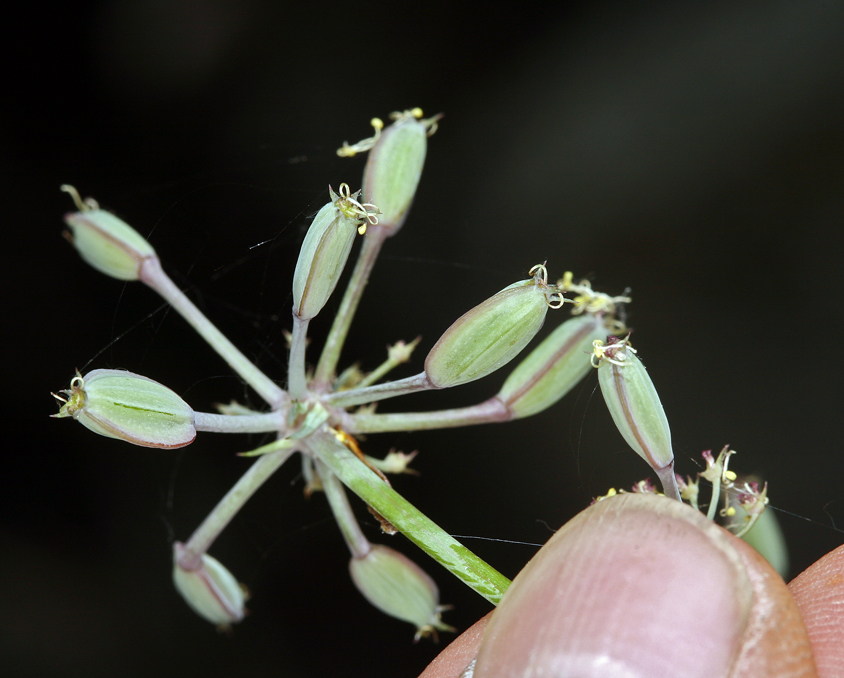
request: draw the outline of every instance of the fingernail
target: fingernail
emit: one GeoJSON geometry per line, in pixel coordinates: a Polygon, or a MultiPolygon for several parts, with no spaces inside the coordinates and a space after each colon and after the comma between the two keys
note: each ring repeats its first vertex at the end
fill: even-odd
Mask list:
{"type": "Polygon", "coordinates": [[[475,677],[504,676],[629,678],[667,676],[711,678],[730,676],[738,663],[750,666],[751,675],[775,675],[764,636],[778,631],[770,622],[782,612],[760,586],[772,586],[779,577],[758,574],[755,560],[750,571],[738,540],[686,505],[656,495],[624,494],[595,504],[564,526],[514,580],[489,624],[478,657],[475,677]],[[759,604],[766,606],[761,622],[759,604]]]}

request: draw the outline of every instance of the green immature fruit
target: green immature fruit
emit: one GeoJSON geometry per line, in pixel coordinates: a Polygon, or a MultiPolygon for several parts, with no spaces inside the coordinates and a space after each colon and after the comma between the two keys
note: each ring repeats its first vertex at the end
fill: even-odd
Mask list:
{"type": "Polygon", "coordinates": [[[416,110],[393,116],[398,119],[380,134],[369,153],[363,179],[363,193],[367,201],[378,205],[381,211],[380,226],[390,231],[390,235],[395,234],[403,224],[416,192],[424,164],[427,147],[427,136],[432,124],[432,120],[419,120],[422,111],[416,110]]]}
{"type": "Polygon", "coordinates": [[[81,201],[75,188],[63,184],[62,190],[72,195],[80,211],[66,215],[65,220],[71,231],[71,241],[84,260],[95,269],[111,277],[122,280],[138,280],[144,260],[156,257],[154,249],[136,230],[112,214],[99,208],[93,200],[81,201]]]}
{"type": "Polygon", "coordinates": [[[431,350],[425,361],[425,373],[431,385],[436,388],[451,387],[479,379],[502,367],[518,355],[542,327],[549,306],[560,307],[564,301],[555,287],[547,285],[547,273],[543,264],[530,269],[534,279],[514,283],[461,316],[440,338],[431,350]]]}
{"type": "Polygon", "coordinates": [[[638,454],[652,467],[662,483],[665,494],[680,500],[674,472],[674,458],[668,421],[656,390],[646,369],[627,340],[610,337],[606,345],[596,340],[593,365],[597,367],[599,382],[605,402],[620,433],[633,450],[638,454]]]}
{"type": "Polygon", "coordinates": [[[506,405],[514,418],[527,417],[542,411],[554,404],[570,391],[591,369],[589,357],[594,341],[606,335],[602,318],[589,314],[570,318],[558,327],[516,367],[507,379],[497,397],[506,405]]]}
{"type": "Polygon", "coordinates": [[[177,541],[174,546],[174,562],[173,579],[176,589],[192,609],[199,615],[208,621],[224,629],[242,620],[246,614],[244,589],[230,572],[216,559],[206,554],[198,558],[194,568],[186,569],[179,562],[187,559],[186,547],[177,541]]]}
{"type": "Polygon", "coordinates": [[[161,384],[145,377],[125,371],[104,369],[92,371],[83,377],[78,374],[71,382],[71,388],[62,392],[67,398],[53,394],[63,404],[59,412],[52,416],[57,418],[72,417],[94,432],[104,436],[123,440],[139,446],[169,449],[182,447],[192,443],[196,436],[193,410],[174,392],[161,384]]]}
{"type": "Polygon", "coordinates": [[[373,545],[365,556],[352,558],[349,567],[351,576],[356,587],[372,605],[389,615],[415,625],[417,629],[416,638],[434,634],[439,630],[452,632],[454,628],[440,621],[439,592],[435,582],[418,565],[402,554],[386,546],[373,545]]]}
{"type": "Polygon", "coordinates": [[[309,320],[318,314],[334,290],[348,258],[356,232],[365,233],[364,219],[377,224],[377,208],[370,204],[361,205],[356,199],[360,191],[350,195],[348,184],[341,184],[339,196],[329,187],[331,201],[318,212],[307,233],[301,248],[293,278],[294,312],[303,320],[309,320]]]}
{"type": "Polygon", "coordinates": [[[761,511],[755,518],[746,510],[741,499],[745,497],[740,483],[736,483],[736,489],[728,494],[729,507],[735,511],[735,523],[739,526],[753,521],[752,527],[741,535],[742,539],[756,549],[772,566],[782,577],[787,579],[789,570],[789,556],[786,541],[774,511],[766,510],[761,511]]]}

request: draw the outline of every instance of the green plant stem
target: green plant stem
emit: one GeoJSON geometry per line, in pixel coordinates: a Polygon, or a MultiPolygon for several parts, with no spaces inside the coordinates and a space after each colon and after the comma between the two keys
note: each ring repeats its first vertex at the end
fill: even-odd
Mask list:
{"type": "Polygon", "coordinates": [[[294,400],[303,400],[307,394],[305,367],[305,356],[309,319],[302,319],[293,311],[293,324],[288,373],[288,390],[290,397],[294,400]]]}
{"type": "Polygon", "coordinates": [[[288,399],[287,394],[260,370],[216,328],[173,282],[163,270],[157,258],[148,258],[144,262],[141,272],[141,280],[165,299],[206,341],[229,365],[247,383],[268,403],[274,408],[280,408],[288,399]]]}
{"type": "Polygon", "coordinates": [[[674,471],[674,461],[673,459],[669,465],[661,469],[654,469],[663,487],[663,492],[666,496],[676,500],[682,502],[674,471]]]}
{"type": "Polygon", "coordinates": [[[322,351],[314,376],[312,387],[318,391],[326,391],[336,376],[336,368],[353,318],[377,257],[389,232],[376,225],[368,227],[356,264],[322,351]]]}
{"type": "Polygon", "coordinates": [[[321,461],[350,489],[414,543],[464,583],[496,606],[510,581],[452,537],[396,492],[356,457],[329,432],[323,428],[301,443],[321,461]]]}
{"type": "Polygon", "coordinates": [[[398,365],[400,362],[392,359],[388,359],[380,365],[357,384],[355,388],[364,388],[372,385],[376,383],[398,365]]]}
{"type": "Polygon", "coordinates": [[[404,360],[388,357],[389,358],[371,372],[355,386],[358,388],[364,388],[372,385],[376,383],[384,376],[400,364],[404,362],[404,360]]]}
{"type": "Polygon", "coordinates": [[[425,371],[416,375],[403,379],[363,388],[351,389],[330,394],[324,397],[323,402],[329,406],[343,408],[377,401],[426,390],[436,389],[430,383],[425,371]]]}
{"type": "Polygon", "coordinates": [[[707,518],[710,520],[714,520],[718,503],[720,498],[721,482],[720,477],[712,483],[712,489],[710,503],[707,513],[707,518]]]}
{"type": "Polygon", "coordinates": [[[215,540],[236,514],[266,480],[295,452],[295,447],[265,454],[258,458],[209,514],[184,545],[184,551],[179,560],[179,565],[184,569],[191,571],[197,569],[202,555],[206,553],[215,540]]]}
{"type": "Polygon", "coordinates": [[[317,462],[320,480],[328,502],[346,543],[351,553],[354,558],[364,558],[371,549],[371,545],[363,533],[354,515],[343,485],[334,473],[322,462],[317,462]]]}
{"type": "Polygon", "coordinates": [[[437,429],[509,421],[512,416],[506,405],[495,396],[485,402],[468,407],[426,412],[378,414],[374,413],[343,413],[340,417],[343,429],[349,433],[372,433],[437,429]]]}
{"type": "Polygon", "coordinates": [[[199,431],[222,433],[247,433],[278,432],[282,436],[286,428],[286,412],[282,410],[272,412],[246,415],[233,415],[198,412],[194,412],[194,427],[199,431]]]}

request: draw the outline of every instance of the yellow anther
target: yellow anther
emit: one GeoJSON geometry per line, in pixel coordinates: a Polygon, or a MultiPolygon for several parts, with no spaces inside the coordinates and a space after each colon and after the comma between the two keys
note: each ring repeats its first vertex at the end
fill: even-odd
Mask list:
{"type": "Polygon", "coordinates": [[[601,361],[606,361],[612,364],[620,366],[626,366],[628,359],[627,351],[634,353],[638,352],[629,344],[629,334],[624,339],[612,344],[607,345],[601,340],[593,340],[593,354],[590,358],[592,366],[596,368],[600,366],[601,361]]]}
{"type": "Polygon", "coordinates": [[[371,119],[370,123],[374,129],[373,136],[362,140],[352,145],[344,141],[342,147],[337,150],[337,155],[341,157],[353,157],[359,152],[364,152],[370,150],[378,140],[384,125],[383,121],[376,117],[371,119]]]}
{"type": "MultiPolygon", "coordinates": [[[[358,191],[352,194],[349,186],[345,183],[340,184],[340,194],[334,198],[335,205],[340,209],[347,218],[352,219],[359,220],[363,219],[370,224],[374,225],[378,224],[378,219],[376,215],[381,213],[375,204],[367,203],[362,204],[356,200],[362,191],[358,191]]],[[[358,227],[358,233],[361,235],[365,234],[367,227],[367,223],[361,223],[358,227]]]]}
{"type": "Polygon", "coordinates": [[[557,284],[560,289],[567,292],[572,292],[577,295],[574,300],[576,306],[571,313],[578,315],[587,312],[593,314],[602,313],[612,317],[615,312],[618,303],[628,303],[632,300],[626,296],[611,297],[604,293],[594,291],[589,281],[585,279],[576,284],[573,281],[573,275],[572,271],[567,271],[557,284]]]}
{"type": "Polygon", "coordinates": [[[599,367],[602,357],[603,359],[604,342],[598,339],[593,341],[593,353],[590,359],[591,365],[595,368],[599,367]]]}
{"type": "Polygon", "coordinates": [[[442,117],[442,114],[438,114],[427,119],[422,119],[423,113],[422,108],[416,107],[409,110],[399,111],[395,111],[390,114],[390,119],[396,122],[400,122],[412,118],[417,120],[426,127],[428,137],[432,136],[437,131],[439,119],[442,117]]]}
{"type": "Polygon", "coordinates": [[[610,488],[605,495],[597,496],[592,503],[596,503],[612,497],[618,494],[617,490],[614,488],[610,488]]]}
{"type": "Polygon", "coordinates": [[[734,472],[728,470],[729,460],[732,455],[737,453],[733,450],[722,450],[721,454],[719,455],[718,462],[720,462],[723,456],[723,468],[721,476],[721,483],[727,488],[732,487],[734,481],[736,480],[737,476],[734,472]]]}

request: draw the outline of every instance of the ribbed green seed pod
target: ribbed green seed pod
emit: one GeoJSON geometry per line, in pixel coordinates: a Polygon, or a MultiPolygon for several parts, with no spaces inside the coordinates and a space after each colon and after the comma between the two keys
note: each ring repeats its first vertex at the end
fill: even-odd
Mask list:
{"type": "Polygon", "coordinates": [[[355,200],[360,193],[350,194],[347,184],[342,184],[339,196],[330,189],[331,201],[320,210],[314,219],[302,244],[293,279],[294,312],[303,320],[311,319],[319,313],[334,290],[348,258],[356,233],[364,219],[375,213],[365,210],[372,205],[361,205],[355,200]]]}
{"type": "Polygon", "coordinates": [[[548,287],[545,267],[541,265],[531,270],[535,278],[512,284],[461,316],[440,338],[428,354],[425,363],[425,372],[430,383],[437,388],[451,387],[479,379],[493,372],[509,362],[518,355],[542,327],[549,305],[562,306],[562,297],[556,289],[548,287]]]}
{"type": "Polygon", "coordinates": [[[663,485],[664,494],[680,499],[674,472],[674,459],[669,425],[658,395],[649,374],[627,340],[610,337],[606,346],[599,342],[595,343],[599,382],[605,402],[620,433],[633,450],[638,454],[654,469],[663,485]]]}
{"type": "Polygon", "coordinates": [[[67,398],[54,394],[56,398],[64,403],[58,413],[52,416],[59,418],[71,417],[96,433],[104,436],[123,440],[139,446],[169,449],[186,446],[196,438],[193,409],[173,391],[159,383],[147,378],[127,371],[102,369],[92,371],[83,377],[79,375],[72,380],[70,389],[63,391],[67,398]]]}
{"type": "Polygon", "coordinates": [[[242,620],[246,614],[244,589],[230,572],[217,560],[204,553],[199,560],[199,566],[193,570],[184,569],[178,564],[185,551],[184,545],[177,542],[174,546],[174,560],[173,579],[176,589],[188,604],[199,616],[220,627],[225,628],[242,620]]]}
{"type": "Polygon", "coordinates": [[[558,327],[517,366],[507,379],[497,396],[509,409],[514,418],[527,417],[542,411],[554,404],[567,394],[591,369],[589,355],[594,341],[606,335],[602,319],[590,314],[570,318],[558,327]]]}
{"type": "Polygon", "coordinates": [[[441,631],[453,631],[454,629],[440,620],[439,590],[434,580],[409,558],[391,548],[380,545],[373,545],[370,551],[363,557],[351,559],[349,567],[352,579],[356,587],[372,605],[386,614],[415,625],[417,638],[441,631]]]}
{"type": "Polygon", "coordinates": [[[414,198],[421,176],[427,149],[427,128],[425,122],[407,114],[385,129],[369,152],[363,180],[363,194],[366,200],[379,206],[382,214],[379,220],[380,227],[391,230],[390,235],[395,234],[403,224],[414,198]]]}
{"type": "Polygon", "coordinates": [[[83,259],[94,268],[111,277],[122,280],[138,280],[144,260],[157,256],[154,249],[136,230],[112,214],[97,207],[95,202],[90,199],[83,204],[73,186],[63,185],[61,189],[72,194],[80,211],[65,215],[65,221],[72,233],[71,241],[83,259]]]}
{"type": "MultiPolygon", "coordinates": [[[[787,580],[789,572],[789,557],[787,544],[781,528],[778,523],[775,511],[771,510],[765,510],[757,518],[752,528],[741,537],[746,542],[759,552],[783,578],[787,580]]],[[[736,493],[729,493],[730,506],[736,509],[737,523],[750,518],[736,497],[736,493]]]]}

